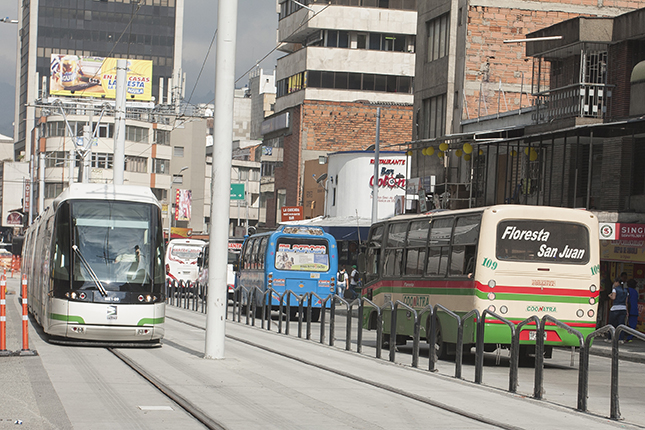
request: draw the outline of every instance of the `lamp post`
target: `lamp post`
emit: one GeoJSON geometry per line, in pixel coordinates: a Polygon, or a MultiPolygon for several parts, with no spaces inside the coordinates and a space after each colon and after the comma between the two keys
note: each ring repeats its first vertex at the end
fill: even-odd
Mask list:
{"type": "Polygon", "coordinates": [[[171,180],[170,188],[170,192],[168,198],[168,221],[169,219],[168,226],[168,242],[170,242],[171,238],[171,227],[172,225],[171,216],[174,216],[174,214],[171,214],[172,210],[172,193],[173,183],[174,185],[181,174],[181,173],[189,168],[188,166],[183,166],[179,171],[175,177],[171,180]]]}

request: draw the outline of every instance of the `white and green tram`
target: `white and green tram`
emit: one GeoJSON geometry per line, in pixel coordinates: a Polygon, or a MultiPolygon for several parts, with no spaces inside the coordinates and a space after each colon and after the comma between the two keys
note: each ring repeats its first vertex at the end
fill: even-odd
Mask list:
{"type": "Polygon", "coordinates": [[[160,204],[149,188],[145,187],[107,184],[74,184],[61,193],[27,230],[22,255],[22,273],[27,275],[29,311],[53,342],[62,340],[121,342],[143,344],[158,344],[164,333],[165,307],[165,279],[163,229],[160,204]]]}

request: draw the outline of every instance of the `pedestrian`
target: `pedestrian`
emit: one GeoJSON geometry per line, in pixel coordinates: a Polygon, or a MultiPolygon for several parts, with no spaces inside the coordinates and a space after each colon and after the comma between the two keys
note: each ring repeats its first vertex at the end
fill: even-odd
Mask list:
{"type": "MultiPolygon", "coordinates": [[[[613,300],[613,304],[610,309],[609,318],[609,323],[615,328],[622,324],[625,324],[627,312],[627,300],[628,290],[626,285],[627,277],[627,272],[622,272],[619,278],[617,278],[613,285],[612,292],[608,297],[613,300]]],[[[621,333],[621,338],[624,337],[621,333]]]]}
{"type": "Polygon", "coordinates": [[[344,297],[344,292],[347,286],[348,282],[348,277],[349,277],[345,269],[345,265],[341,266],[341,270],[337,273],[337,295],[341,297],[344,297]]]}
{"type": "Polygon", "coordinates": [[[352,270],[350,274],[350,284],[349,288],[350,294],[350,299],[354,299],[358,294],[359,288],[359,284],[360,276],[356,265],[352,265],[352,270]]]}
{"type": "MultiPolygon", "coordinates": [[[[627,283],[628,291],[627,308],[628,322],[628,326],[633,329],[636,330],[637,323],[639,311],[638,310],[638,293],[636,289],[637,284],[634,279],[630,279],[627,283]]],[[[625,342],[631,342],[634,336],[630,334],[626,337],[625,342]]]]}

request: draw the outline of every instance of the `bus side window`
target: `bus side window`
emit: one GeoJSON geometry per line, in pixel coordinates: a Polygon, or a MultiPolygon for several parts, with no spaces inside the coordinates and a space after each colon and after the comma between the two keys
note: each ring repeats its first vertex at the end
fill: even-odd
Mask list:
{"type": "Polygon", "coordinates": [[[481,215],[472,215],[457,218],[452,242],[451,255],[451,259],[449,276],[467,276],[473,273],[474,269],[474,260],[481,219],[481,215]]]}
{"type": "Polygon", "coordinates": [[[259,251],[259,259],[260,269],[265,269],[265,260],[268,237],[266,237],[266,236],[262,238],[259,251]]]}
{"type": "Polygon", "coordinates": [[[450,247],[449,247],[452,230],[453,218],[441,218],[433,220],[431,225],[426,273],[429,275],[441,276],[442,277],[446,275],[450,247]]]}
{"type": "Polygon", "coordinates": [[[244,254],[244,269],[250,269],[251,267],[251,256],[252,246],[254,241],[252,240],[248,240],[245,245],[244,254]]]}
{"type": "Polygon", "coordinates": [[[259,238],[255,239],[252,252],[253,266],[254,269],[260,269],[260,262],[259,249],[260,243],[262,238],[259,238]]]}
{"type": "Polygon", "coordinates": [[[389,225],[388,232],[385,254],[384,255],[384,276],[401,276],[403,263],[403,249],[405,245],[408,222],[397,222],[389,225]]]}
{"type": "Polygon", "coordinates": [[[411,276],[415,276],[423,275],[424,271],[424,267],[426,260],[426,251],[427,239],[429,228],[428,218],[423,220],[411,222],[407,237],[407,243],[405,261],[405,270],[404,275],[411,276]]]}

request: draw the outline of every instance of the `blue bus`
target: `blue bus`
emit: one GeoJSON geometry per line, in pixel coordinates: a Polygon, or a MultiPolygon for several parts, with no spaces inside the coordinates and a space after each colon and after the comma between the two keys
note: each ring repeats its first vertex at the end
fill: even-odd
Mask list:
{"type": "MultiPolygon", "coordinates": [[[[258,287],[262,292],[271,287],[278,294],[272,294],[271,305],[272,310],[279,310],[279,296],[289,289],[299,296],[311,292],[323,298],[335,292],[338,267],[338,250],[335,238],[319,227],[285,225],[272,232],[254,234],[245,240],[239,257],[237,286],[249,291],[254,287],[258,287]]],[[[312,321],[319,321],[322,303],[314,297],[312,304],[312,321]]],[[[295,319],[298,309],[291,298],[290,318],[295,319]]]]}

